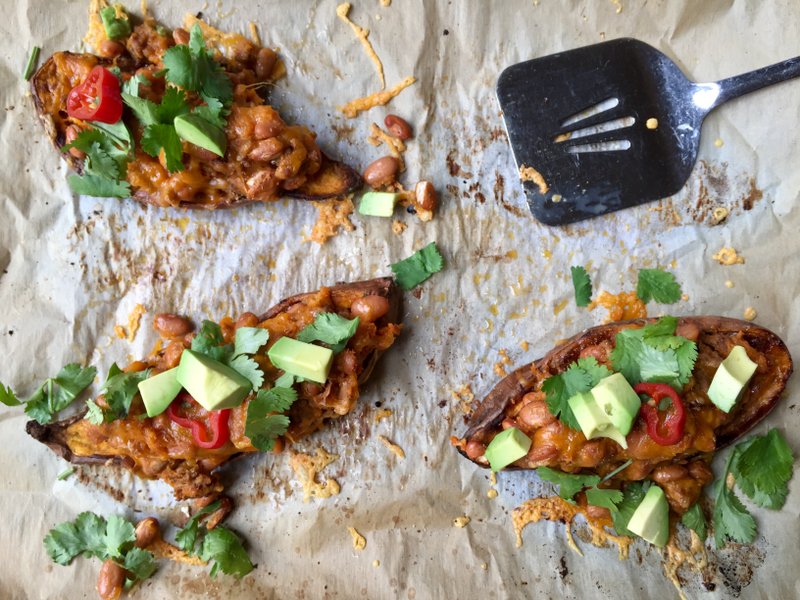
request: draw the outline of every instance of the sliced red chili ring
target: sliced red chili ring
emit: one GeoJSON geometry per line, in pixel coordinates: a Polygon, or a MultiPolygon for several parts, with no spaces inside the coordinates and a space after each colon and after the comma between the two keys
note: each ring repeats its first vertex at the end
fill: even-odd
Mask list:
{"type": "Polygon", "coordinates": [[[120,120],[123,110],[119,79],[109,70],[100,66],[95,66],[84,81],[69,92],[66,103],[69,116],[82,120],[95,121],[112,124],[120,120]]]}
{"type": "Polygon", "coordinates": [[[166,413],[170,420],[182,427],[190,429],[195,443],[198,447],[205,449],[216,449],[221,447],[230,440],[229,421],[231,409],[226,409],[211,411],[207,411],[198,405],[192,407],[201,416],[207,416],[207,426],[204,420],[184,416],[182,412],[188,402],[196,403],[192,396],[184,392],[177,397],[168,407],[166,413]]]}
{"type": "Polygon", "coordinates": [[[641,408],[640,413],[645,421],[648,435],[658,444],[664,446],[674,445],[680,441],[684,434],[686,418],[686,412],[685,407],[678,393],[670,385],[659,383],[641,383],[634,386],[634,391],[638,394],[644,394],[653,399],[655,406],[645,402],[641,408]],[[662,412],[658,408],[659,403],[666,398],[671,401],[671,406],[662,412]]]}

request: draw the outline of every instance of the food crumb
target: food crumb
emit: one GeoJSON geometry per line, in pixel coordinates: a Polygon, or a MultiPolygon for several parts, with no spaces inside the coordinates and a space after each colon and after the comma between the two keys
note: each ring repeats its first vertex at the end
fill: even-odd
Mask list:
{"type": "Polygon", "coordinates": [[[729,215],[729,210],[725,207],[720,206],[713,209],[712,214],[713,224],[715,225],[720,223],[726,219],[729,215]]]}
{"type": "Polygon", "coordinates": [[[529,347],[529,343],[527,341],[524,341],[520,342],[520,348],[524,351],[528,351],[529,347]]]}
{"type": "Polygon", "coordinates": [[[329,477],[321,483],[316,480],[318,473],[337,459],[338,455],[330,454],[321,447],[316,449],[316,457],[297,452],[292,455],[289,462],[292,469],[299,478],[303,488],[304,502],[308,502],[309,498],[326,498],[340,494],[340,486],[337,481],[329,477]]]}
{"type": "Polygon", "coordinates": [[[715,147],[720,148],[724,145],[723,139],[717,138],[714,142],[715,147]]]}
{"type": "Polygon", "coordinates": [[[120,339],[124,339],[132,343],[138,331],[140,324],[141,318],[146,311],[142,304],[136,304],[128,317],[127,327],[120,325],[114,325],[114,334],[120,339]]]}
{"type": "Polygon", "coordinates": [[[488,568],[488,564],[484,562],[485,563],[481,563],[481,566],[480,564],[482,570],[487,570],[488,568]]]}
{"type": "Polygon", "coordinates": [[[658,119],[652,117],[647,119],[646,124],[647,129],[653,130],[657,129],[659,124],[658,119]]]}
{"type": "Polygon", "coordinates": [[[745,257],[738,255],[736,250],[732,247],[722,247],[719,251],[712,256],[713,259],[718,261],[721,265],[726,265],[728,266],[738,264],[745,264],[745,257]]]}
{"type": "Polygon", "coordinates": [[[352,538],[353,544],[354,549],[358,551],[365,549],[366,545],[366,539],[353,527],[349,525],[348,530],[352,538]]]}
{"type": "Polygon", "coordinates": [[[452,397],[459,402],[463,413],[469,415],[472,411],[472,404],[474,401],[475,397],[470,384],[466,384],[461,386],[457,389],[451,392],[452,397]]]}
{"type": "Polygon", "coordinates": [[[611,2],[615,7],[615,12],[616,14],[620,14],[623,10],[623,6],[621,0],[610,0],[611,2]]]}
{"type": "Polygon", "coordinates": [[[508,355],[508,351],[504,349],[497,351],[501,358],[494,366],[494,371],[497,376],[502,377],[506,376],[507,374],[505,367],[505,365],[510,364],[511,361],[508,355]]]}
{"type": "Polygon", "coordinates": [[[743,314],[743,318],[748,321],[752,321],[756,318],[757,314],[757,312],[754,307],[750,306],[745,309],[743,314]]]}
{"type": "Polygon", "coordinates": [[[490,482],[493,486],[497,484],[497,481],[496,472],[492,471],[490,477],[490,482]]]}
{"type": "Polygon", "coordinates": [[[684,294],[681,295],[681,301],[685,302],[689,300],[689,295],[684,293],[684,294]]]}
{"type": "Polygon", "coordinates": [[[391,441],[383,435],[379,435],[378,438],[390,451],[396,455],[401,459],[405,459],[405,453],[401,447],[391,441]]]}
{"type": "Polygon", "coordinates": [[[392,223],[392,230],[394,234],[399,235],[403,233],[406,230],[407,226],[406,224],[399,220],[394,220],[392,223]]]}
{"type": "Polygon", "coordinates": [[[453,521],[453,526],[459,528],[464,528],[470,521],[470,517],[466,516],[462,516],[455,518],[453,521]]]}
{"type": "Polygon", "coordinates": [[[551,201],[554,203],[558,203],[562,201],[563,198],[562,195],[558,194],[553,194],[552,198],[551,196],[551,201]]]}
{"type": "Polygon", "coordinates": [[[303,241],[313,241],[321,245],[338,233],[340,228],[347,231],[351,231],[355,228],[349,217],[354,212],[354,206],[352,200],[352,196],[342,200],[335,200],[313,201],[312,204],[318,209],[318,219],[312,229],[311,235],[303,241]]]}
{"type": "Polygon", "coordinates": [[[730,280],[726,280],[724,284],[726,288],[728,288],[730,289],[734,287],[734,282],[730,280]]]}
{"type": "Polygon", "coordinates": [[[377,411],[374,416],[374,419],[376,423],[381,421],[382,419],[390,417],[394,412],[390,409],[381,409],[377,411]]]}
{"type": "Polygon", "coordinates": [[[521,181],[529,181],[535,183],[538,187],[540,194],[544,195],[549,191],[549,187],[544,178],[537,170],[532,167],[524,165],[520,166],[519,172],[521,181]]]}
{"type": "Polygon", "coordinates": [[[380,560],[376,559],[372,561],[372,566],[377,568],[378,567],[381,565],[380,560]]]}
{"type": "Polygon", "coordinates": [[[498,493],[496,489],[492,488],[487,491],[487,497],[490,499],[495,499],[498,495],[498,493]]]}

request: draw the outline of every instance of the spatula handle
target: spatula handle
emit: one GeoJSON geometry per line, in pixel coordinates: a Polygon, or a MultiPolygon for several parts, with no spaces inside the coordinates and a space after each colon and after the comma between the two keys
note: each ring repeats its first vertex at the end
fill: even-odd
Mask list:
{"type": "Polygon", "coordinates": [[[719,94],[711,107],[715,107],[727,101],[776,83],[800,76],[800,57],[795,57],[757,70],[722,80],[716,83],[719,87],[719,94]]]}

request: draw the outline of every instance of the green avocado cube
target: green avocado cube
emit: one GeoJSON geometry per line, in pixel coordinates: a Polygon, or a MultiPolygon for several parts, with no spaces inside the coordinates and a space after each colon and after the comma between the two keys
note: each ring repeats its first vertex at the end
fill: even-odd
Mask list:
{"type": "Polygon", "coordinates": [[[601,408],[615,428],[624,436],[628,434],[641,407],[641,401],[639,397],[625,378],[621,373],[615,373],[600,381],[591,391],[597,405],[601,408]]]}
{"type": "Polygon", "coordinates": [[[390,217],[393,215],[395,205],[399,196],[395,193],[381,192],[368,192],[363,195],[359,204],[358,211],[360,214],[369,216],[390,217]]]}
{"type": "Polygon", "coordinates": [[[627,529],[651,543],[659,547],[665,546],[669,537],[669,507],[663,490],[658,485],[651,485],[642,501],[631,516],[627,529]]]}
{"type": "Polygon", "coordinates": [[[584,435],[588,440],[600,437],[610,438],[619,444],[627,450],[627,442],[624,435],[618,430],[604,410],[598,404],[592,392],[583,392],[573,396],[567,401],[584,435]]]}
{"type": "Polygon", "coordinates": [[[489,461],[492,471],[498,471],[517,460],[525,456],[528,452],[532,443],[531,439],[523,432],[517,428],[511,427],[496,435],[488,445],[485,452],[485,458],[489,461]]]}
{"type": "Polygon", "coordinates": [[[333,361],[333,353],[330,349],[316,345],[299,341],[289,337],[282,337],[276,341],[267,353],[269,359],[275,367],[293,375],[318,383],[325,383],[333,361]]]}
{"type": "Polygon", "coordinates": [[[246,378],[230,367],[203,354],[187,349],[183,351],[177,371],[176,379],[197,402],[207,410],[217,410],[236,407],[242,403],[252,390],[252,383],[246,378]]]}
{"type": "Polygon", "coordinates": [[[138,386],[148,417],[153,417],[164,412],[169,405],[177,396],[180,392],[182,388],[181,384],[177,381],[177,374],[178,366],[141,381],[138,386]]]}
{"type": "Polygon", "coordinates": [[[707,394],[710,400],[721,410],[728,413],[737,401],[743,390],[754,374],[757,366],[748,356],[744,347],[736,345],[722,362],[715,373],[707,394]]]}

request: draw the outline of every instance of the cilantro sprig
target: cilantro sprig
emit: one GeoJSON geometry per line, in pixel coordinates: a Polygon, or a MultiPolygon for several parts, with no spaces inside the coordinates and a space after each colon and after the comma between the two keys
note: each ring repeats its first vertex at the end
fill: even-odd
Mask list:
{"type": "Polygon", "coordinates": [[[641,269],[638,274],[638,279],[636,293],[639,298],[645,303],[653,300],[658,303],[665,304],[673,304],[680,300],[682,293],[681,288],[674,275],[670,272],[660,269],[641,269]]]}
{"type": "Polygon", "coordinates": [[[276,439],[287,432],[290,422],[289,417],[284,414],[297,399],[297,392],[290,387],[276,387],[269,390],[260,390],[254,399],[249,403],[245,427],[245,434],[250,440],[254,447],[262,451],[273,451],[276,439]]]}
{"type": "Polygon", "coordinates": [[[53,528],[44,539],[44,545],[48,555],[56,564],[67,565],[79,555],[96,557],[103,561],[111,559],[124,568],[129,575],[128,580],[133,582],[149,578],[156,570],[155,558],[151,552],[134,547],[136,537],[134,525],[122,517],[112,516],[107,519],[90,512],[83,512],[72,522],[64,522],[53,528]]]}
{"type": "Polygon", "coordinates": [[[586,270],[583,266],[573,266],[570,268],[574,291],[576,305],[580,307],[588,306],[591,300],[592,292],[592,285],[591,280],[586,270]]]}
{"type": "Polygon", "coordinates": [[[183,44],[174,46],[165,52],[163,60],[166,71],[166,80],[170,83],[185,89],[197,92],[205,99],[213,98],[226,105],[233,100],[233,87],[231,81],[225,74],[222,68],[209,53],[206,47],[199,24],[195,23],[190,32],[190,40],[188,45],[183,44]]]}
{"type": "Polygon", "coordinates": [[[62,368],[56,376],[45,380],[31,396],[25,400],[18,398],[11,388],[4,385],[0,382],[0,403],[11,407],[24,405],[25,413],[42,425],[49,424],[59,412],[71,404],[94,380],[97,370],[91,366],[85,368],[75,363],[71,363],[62,368]]]}
{"type": "Polygon", "coordinates": [[[82,130],[74,141],[62,147],[63,153],[74,147],[86,154],[81,175],[69,175],[68,184],[74,193],[97,197],[129,197],[131,193],[130,184],[124,180],[128,162],[132,156],[133,142],[125,125],[121,122],[112,126],[90,122],[91,128],[82,130]]]}
{"type": "Polygon", "coordinates": [[[360,321],[358,317],[349,320],[335,313],[319,313],[313,322],[299,332],[296,339],[308,343],[319,341],[328,345],[335,354],[342,351],[351,337],[355,334],[360,321]]]}
{"type": "Polygon", "coordinates": [[[426,280],[433,274],[442,270],[444,266],[444,260],[434,241],[407,258],[391,265],[391,268],[395,275],[397,283],[405,290],[409,291],[426,280]]]}
{"type": "Polygon", "coordinates": [[[564,424],[573,429],[580,431],[580,427],[568,402],[570,398],[576,394],[589,391],[602,379],[613,374],[606,366],[600,364],[592,356],[579,359],[563,372],[544,379],[541,390],[545,392],[548,410],[564,424]]]}
{"type": "Polygon", "coordinates": [[[194,515],[176,535],[176,544],[184,551],[199,557],[203,560],[213,562],[212,568],[210,572],[211,577],[215,577],[218,571],[240,578],[252,571],[254,567],[246,551],[240,538],[231,530],[219,525],[210,530],[200,526],[202,517],[218,509],[221,504],[217,500],[194,515]]]}
{"type": "MultiPolygon", "coordinates": [[[[107,376],[102,388],[108,409],[100,411],[103,413],[103,420],[107,422],[117,419],[123,419],[128,415],[133,400],[138,393],[138,384],[149,376],[150,370],[134,372],[124,372],[114,362],[109,369],[107,376]]],[[[88,418],[97,424],[94,409],[87,403],[89,407],[88,418]]]]}

